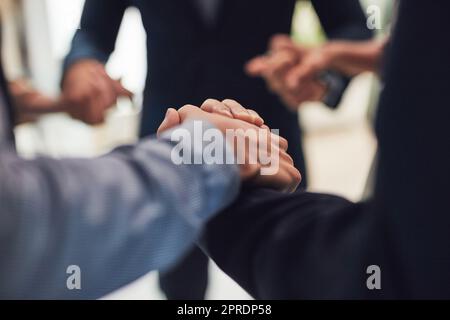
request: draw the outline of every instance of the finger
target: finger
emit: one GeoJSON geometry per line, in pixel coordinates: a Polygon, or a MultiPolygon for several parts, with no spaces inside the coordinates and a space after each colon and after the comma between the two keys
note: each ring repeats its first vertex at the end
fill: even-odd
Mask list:
{"type": "Polygon", "coordinates": [[[230,110],[234,118],[237,119],[253,124],[255,121],[254,117],[248,112],[246,108],[245,108],[240,104],[236,101],[231,99],[225,99],[222,103],[227,106],[230,110]]]}
{"type": "Polygon", "coordinates": [[[157,135],[159,136],[164,132],[168,130],[181,124],[181,119],[179,114],[175,109],[171,108],[169,108],[166,113],[165,118],[161,124],[157,131],[157,135]]]}
{"type": "Polygon", "coordinates": [[[274,133],[271,133],[271,138],[276,141],[277,138],[278,140],[279,148],[283,150],[283,151],[287,151],[289,145],[288,140],[283,137],[275,135],[274,133]]]}
{"type": "Polygon", "coordinates": [[[263,74],[266,70],[268,57],[264,55],[265,56],[259,56],[252,59],[245,65],[245,70],[248,75],[256,77],[259,76],[263,75],[263,74]]]}
{"type": "Polygon", "coordinates": [[[295,60],[287,53],[281,53],[276,55],[268,64],[269,65],[266,69],[266,71],[263,76],[266,80],[270,90],[275,93],[278,93],[283,90],[286,85],[285,82],[286,76],[291,68],[295,67],[295,60]]]}
{"type": "Polygon", "coordinates": [[[110,79],[106,78],[102,78],[97,82],[98,94],[98,102],[100,105],[99,107],[103,108],[105,110],[111,107],[116,103],[117,97],[115,90],[112,84],[111,83],[110,79]]]}
{"type": "Polygon", "coordinates": [[[292,90],[298,89],[305,81],[307,79],[311,79],[313,78],[314,70],[308,66],[305,65],[300,63],[296,66],[292,68],[289,71],[286,75],[285,80],[285,85],[287,89],[292,90]]]}
{"type": "Polygon", "coordinates": [[[286,50],[283,50],[278,52],[271,55],[267,60],[268,67],[266,69],[265,75],[274,75],[282,73],[284,71],[288,68],[293,66],[297,61],[296,57],[291,52],[286,50]]]}
{"type": "Polygon", "coordinates": [[[112,80],[112,83],[115,90],[116,95],[119,97],[127,97],[131,99],[134,97],[134,93],[123,87],[121,80],[112,80]]]}
{"type": "Polygon", "coordinates": [[[327,63],[321,54],[319,50],[314,50],[309,53],[306,58],[301,61],[295,68],[292,68],[286,77],[287,86],[291,88],[301,86],[306,81],[317,78],[319,73],[327,68],[327,63]]]}
{"type": "Polygon", "coordinates": [[[260,127],[264,124],[265,121],[264,120],[257,112],[251,109],[247,109],[248,112],[253,116],[255,120],[254,124],[260,127]]]}
{"type": "MultiPolygon", "coordinates": [[[[276,173],[272,175],[260,175],[256,180],[255,178],[255,183],[277,190],[281,192],[290,193],[294,192],[297,188],[301,181],[301,174],[294,166],[286,164],[281,162],[279,167],[276,173]]],[[[271,165],[263,167],[264,168],[268,167],[271,165]]]]}
{"type": "Polygon", "coordinates": [[[196,106],[195,105],[187,104],[180,108],[178,111],[179,116],[182,122],[186,121],[188,119],[194,119],[199,120],[204,119],[207,114],[207,113],[196,106]]]}
{"type": "Polygon", "coordinates": [[[286,165],[284,169],[284,170],[287,174],[289,181],[284,190],[284,192],[289,193],[295,192],[300,184],[302,180],[302,176],[300,172],[295,166],[291,165],[286,165]]]}
{"type": "Polygon", "coordinates": [[[265,135],[265,139],[267,139],[263,141],[259,141],[263,149],[264,148],[269,148],[269,152],[271,148],[276,148],[273,150],[281,150],[285,153],[288,149],[288,145],[289,146],[288,140],[278,134],[275,133],[266,126],[265,127],[267,128],[260,128],[258,136],[261,137],[263,132],[265,135]],[[268,140],[269,144],[265,143],[261,143],[268,140]]]}
{"type": "Polygon", "coordinates": [[[234,118],[232,113],[231,112],[230,108],[221,102],[215,99],[208,99],[202,104],[201,109],[206,112],[219,114],[225,116],[229,118],[234,118]]]}
{"type": "Polygon", "coordinates": [[[87,102],[83,109],[84,109],[84,121],[91,125],[97,125],[103,123],[105,120],[105,111],[112,105],[108,105],[107,102],[103,98],[102,93],[103,89],[101,84],[104,81],[108,81],[101,74],[97,73],[95,77],[92,78],[92,82],[90,84],[90,90],[87,96],[87,102]]]}
{"type": "Polygon", "coordinates": [[[270,40],[269,45],[269,49],[270,51],[274,51],[286,49],[290,49],[294,47],[295,47],[295,45],[290,36],[285,34],[278,34],[273,36],[270,40]]]}
{"type": "Polygon", "coordinates": [[[240,166],[240,172],[241,178],[244,182],[250,183],[260,175],[261,166],[258,164],[251,164],[246,161],[246,163],[241,165],[240,166]]]}
{"type": "Polygon", "coordinates": [[[220,101],[215,99],[214,99],[211,98],[204,101],[200,108],[204,111],[211,113],[212,113],[213,110],[215,105],[218,104],[220,104],[220,101]]]}
{"type": "Polygon", "coordinates": [[[96,100],[96,106],[105,110],[115,104],[116,98],[115,91],[110,81],[112,81],[105,71],[102,65],[95,67],[93,72],[91,73],[91,77],[88,86],[89,90],[89,94],[92,99],[96,100]]]}
{"type": "Polygon", "coordinates": [[[263,75],[270,87],[272,91],[276,92],[282,90],[284,85],[285,78],[291,68],[295,65],[296,61],[295,57],[287,51],[281,51],[273,55],[268,60],[266,69],[263,75]]]}
{"type": "Polygon", "coordinates": [[[92,96],[89,100],[89,101],[86,108],[84,108],[84,112],[83,121],[91,125],[97,125],[103,123],[105,119],[105,108],[102,104],[101,106],[102,101],[99,101],[97,97],[96,96],[92,96]]]}
{"type": "Polygon", "coordinates": [[[282,192],[286,189],[286,185],[289,184],[290,186],[290,179],[287,173],[281,172],[276,173],[278,174],[272,175],[265,175],[259,174],[250,182],[258,186],[269,188],[278,191],[282,192]]]}
{"type": "Polygon", "coordinates": [[[321,100],[325,94],[326,92],[326,86],[322,84],[317,81],[313,81],[311,80],[306,83],[302,85],[301,90],[297,91],[295,94],[294,98],[293,98],[298,106],[306,102],[317,101],[321,100]]]}

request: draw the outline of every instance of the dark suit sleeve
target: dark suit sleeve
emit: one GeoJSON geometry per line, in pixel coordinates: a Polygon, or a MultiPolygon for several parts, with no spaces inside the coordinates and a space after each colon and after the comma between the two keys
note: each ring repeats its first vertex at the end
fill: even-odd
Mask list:
{"type": "Polygon", "coordinates": [[[64,70],[77,61],[83,59],[95,59],[105,63],[114,49],[117,36],[121,23],[123,15],[130,3],[126,0],[87,0],[84,7],[80,26],[73,39],[71,49],[64,63],[64,70]]]}
{"type": "Polygon", "coordinates": [[[447,102],[450,85],[448,79],[450,72],[450,46],[445,37],[449,29],[447,16],[450,11],[450,2],[442,0],[424,4],[416,1],[401,1],[398,20],[386,60],[385,85],[378,114],[377,133],[379,145],[379,162],[374,197],[369,204],[353,204],[336,197],[301,193],[283,195],[267,191],[262,192],[244,193],[234,206],[210,222],[202,244],[220,267],[257,298],[367,298],[448,299],[450,295],[450,203],[449,199],[450,181],[450,142],[448,128],[450,109],[447,102]],[[381,291],[370,292],[366,286],[368,276],[365,272],[370,265],[379,265],[381,272],[381,291]]]}
{"type": "Polygon", "coordinates": [[[352,203],[336,196],[298,192],[291,195],[287,195],[268,190],[243,191],[235,204],[210,222],[202,239],[203,248],[221,268],[254,297],[260,299],[337,298],[360,298],[368,291],[366,287],[366,270],[368,265],[364,259],[367,247],[367,231],[371,221],[368,217],[369,213],[363,209],[366,205],[352,203]]]}
{"type": "MultiPolygon", "coordinates": [[[[316,11],[323,28],[328,38],[332,40],[340,39],[353,40],[366,40],[372,37],[372,32],[367,28],[365,15],[358,0],[341,0],[337,1],[321,0],[313,0],[312,3],[316,11]]],[[[329,72],[324,75],[324,79],[329,86],[329,90],[323,101],[328,106],[334,108],[339,104],[346,89],[351,79],[343,75],[333,72],[329,72]]]]}

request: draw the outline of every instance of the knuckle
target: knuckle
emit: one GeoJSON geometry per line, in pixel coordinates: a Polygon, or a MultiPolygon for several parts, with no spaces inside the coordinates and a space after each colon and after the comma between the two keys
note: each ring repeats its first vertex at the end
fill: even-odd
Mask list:
{"type": "Polygon", "coordinates": [[[208,105],[213,104],[217,104],[221,102],[217,100],[212,98],[210,98],[206,99],[203,103],[204,105],[206,104],[208,105]]]}

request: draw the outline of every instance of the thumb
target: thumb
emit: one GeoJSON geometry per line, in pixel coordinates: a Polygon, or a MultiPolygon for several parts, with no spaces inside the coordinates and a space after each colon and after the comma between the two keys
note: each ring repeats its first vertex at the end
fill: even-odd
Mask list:
{"type": "Polygon", "coordinates": [[[276,51],[286,49],[291,49],[295,47],[295,45],[292,39],[289,35],[285,34],[276,34],[270,39],[269,46],[269,50],[272,51],[276,51]]]}
{"type": "Polygon", "coordinates": [[[300,64],[292,69],[288,74],[286,78],[287,85],[289,89],[294,90],[302,86],[305,81],[309,79],[313,79],[316,74],[316,70],[312,65],[308,65],[300,64]]]}
{"type": "Polygon", "coordinates": [[[164,132],[181,124],[181,119],[179,113],[175,109],[171,108],[170,107],[167,111],[165,118],[158,129],[157,133],[159,137],[163,132],[164,132]]]}
{"type": "Polygon", "coordinates": [[[129,99],[133,98],[134,94],[130,91],[128,89],[124,88],[121,82],[121,79],[117,80],[113,80],[113,85],[117,96],[121,96],[131,98],[129,99]]]}

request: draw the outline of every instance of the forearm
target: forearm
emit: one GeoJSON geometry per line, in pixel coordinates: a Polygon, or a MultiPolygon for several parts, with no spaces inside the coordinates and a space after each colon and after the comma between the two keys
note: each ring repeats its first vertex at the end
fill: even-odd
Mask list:
{"type": "Polygon", "coordinates": [[[386,41],[375,41],[360,42],[338,41],[332,41],[323,46],[323,51],[329,66],[329,68],[337,71],[349,76],[353,76],[363,72],[369,71],[372,72],[379,73],[386,41]]]}
{"type": "MultiPolygon", "coordinates": [[[[351,0],[330,1],[326,0],[313,0],[312,3],[317,13],[323,28],[329,40],[329,41],[344,40],[361,41],[370,39],[373,35],[372,31],[366,27],[366,18],[359,1],[351,0]]],[[[323,79],[328,87],[328,91],[322,101],[329,107],[334,108],[338,106],[347,87],[352,77],[346,74],[342,74],[338,71],[326,72],[323,79]]]]}
{"type": "Polygon", "coordinates": [[[104,63],[108,60],[110,54],[113,52],[117,36],[121,23],[124,12],[130,4],[128,0],[87,0],[84,7],[79,28],[76,32],[72,41],[71,49],[64,62],[64,72],[72,65],[80,60],[91,59],[104,63]]]}
{"type": "Polygon", "coordinates": [[[238,200],[229,208],[211,220],[205,230],[201,243],[206,252],[218,265],[223,270],[252,295],[256,298],[263,299],[336,298],[338,294],[356,297],[364,292],[358,288],[365,288],[365,280],[358,283],[356,273],[364,275],[365,267],[359,262],[364,261],[364,248],[369,248],[369,242],[363,240],[368,235],[365,223],[366,213],[361,212],[363,207],[334,196],[298,192],[291,195],[286,195],[267,190],[251,190],[241,194],[238,200]],[[354,282],[344,283],[349,279],[356,279],[354,282]]]}
{"type": "Polygon", "coordinates": [[[19,159],[14,153],[2,151],[0,159],[1,236],[4,240],[0,265],[1,287],[1,296],[8,298],[97,298],[130,282],[150,271],[169,267],[191,246],[201,228],[208,219],[231,201],[238,189],[238,175],[234,166],[175,166],[171,160],[172,143],[165,141],[148,140],[135,147],[123,148],[101,158],[93,160],[55,160],[47,159],[27,160],[19,159]],[[69,291],[66,287],[66,268],[70,265],[78,265],[82,272],[82,291],[69,291]]]}

